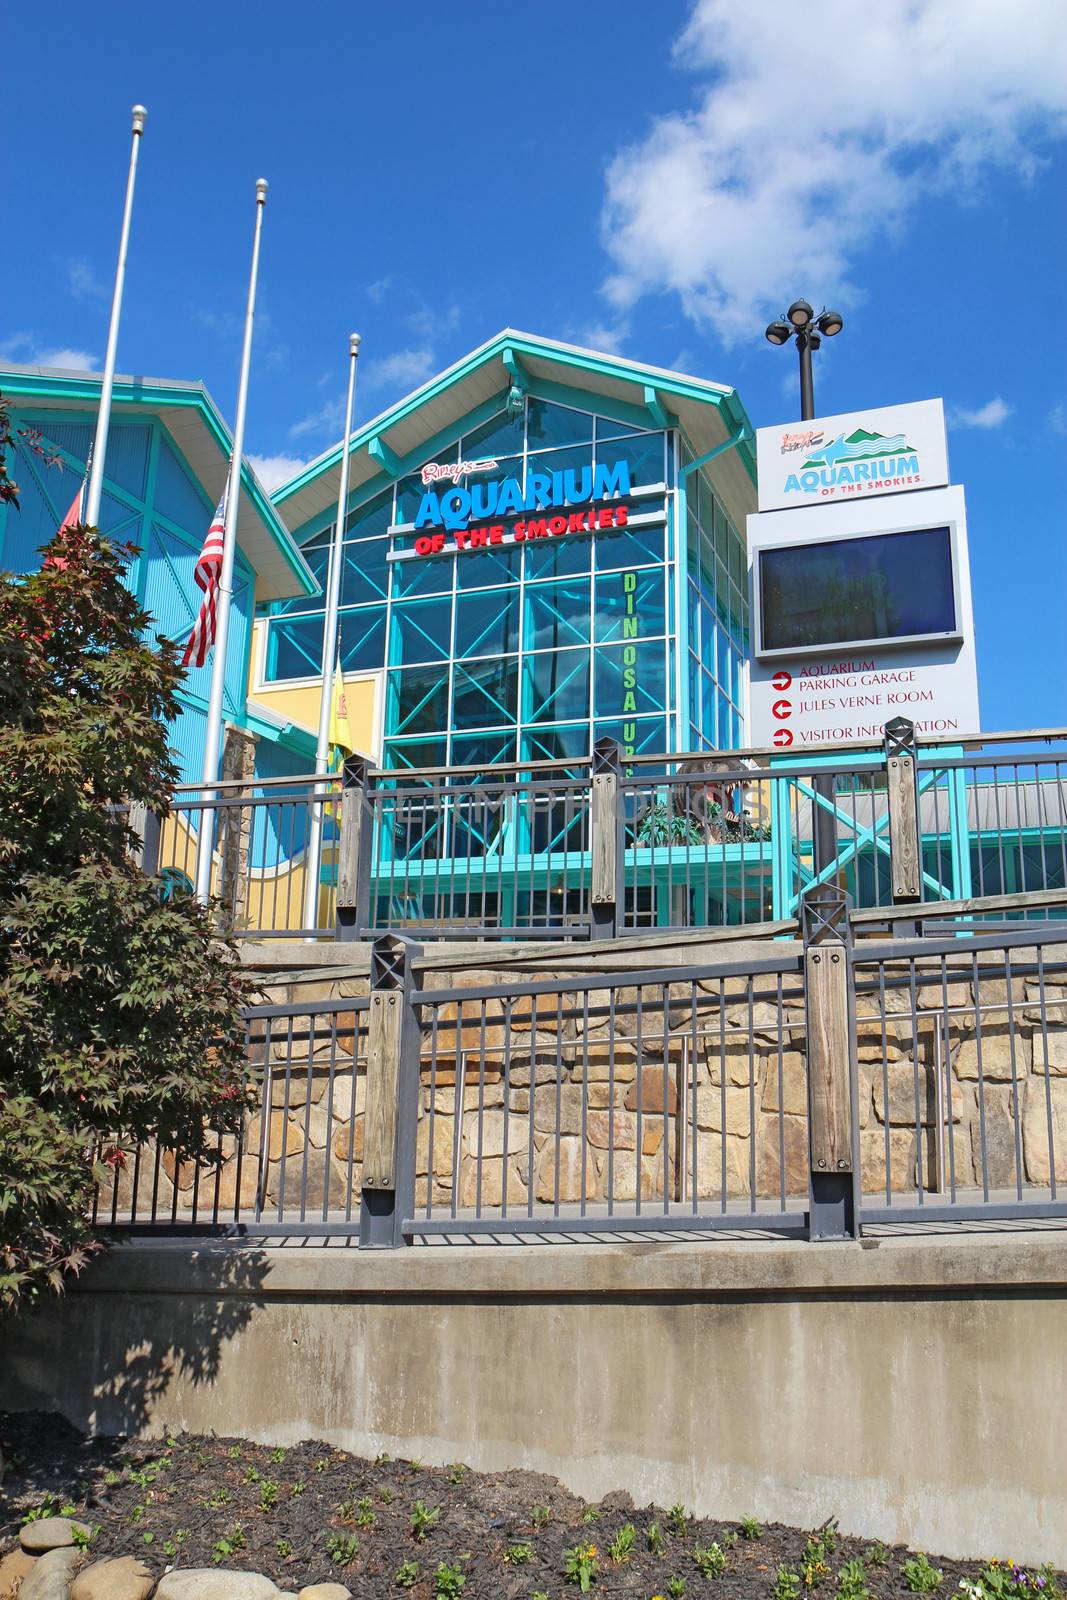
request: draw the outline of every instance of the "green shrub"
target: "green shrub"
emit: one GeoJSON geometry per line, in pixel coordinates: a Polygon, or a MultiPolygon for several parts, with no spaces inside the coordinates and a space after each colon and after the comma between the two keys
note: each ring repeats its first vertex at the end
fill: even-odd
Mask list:
{"type": "Polygon", "coordinates": [[[186,896],[165,902],[131,857],[132,836],[120,808],[129,801],[165,812],[176,773],[165,726],[180,710],[177,691],[183,675],[173,641],[146,642],[150,620],[123,582],[132,550],[112,544],[92,529],[77,526],[56,535],[47,547],[47,565],[23,578],[0,580],[0,1310],[54,1289],[97,1248],[90,1220],[95,1185],[127,1165],[134,1146],[153,1138],[182,1157],[208,1156],[220,1133],[235,1132],[250,1094],[239,1007],[247,995],[232,952],[219,942],[209,913],[186,896]]]}

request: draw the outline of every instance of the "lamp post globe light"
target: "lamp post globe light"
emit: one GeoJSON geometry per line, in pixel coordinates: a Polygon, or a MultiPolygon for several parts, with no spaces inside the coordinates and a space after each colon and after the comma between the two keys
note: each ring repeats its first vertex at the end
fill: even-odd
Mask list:
{"type": "Polygon", "coordinates": [[[766,340],[777,346],[785,345],[792,338],[796,342],[800,363],[801,420],[812,420],[815,415],[812,364],[812,351],[820,347],[822,338],[835,336],[843,329],[843,319],[838,312],[825,309],[816,317],[811,305],[802,298],[793,302],[785,316],[770,323],[766,330],[766,340]]]}

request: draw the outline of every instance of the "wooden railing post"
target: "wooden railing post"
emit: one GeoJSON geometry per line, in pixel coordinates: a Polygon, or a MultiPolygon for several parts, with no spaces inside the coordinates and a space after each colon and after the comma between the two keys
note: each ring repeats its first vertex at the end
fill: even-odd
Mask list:
{"type": "Polygon", "coordinates": [[[337,854],[336,936],[339,941],[357,941],[370,922],[373,828],[373,812],[370,797],[370,766],[364,758],[354,754],[345,759],[343,766],[338,849],[337,854]]]}
{"type": "Polygon", "coordinates": [[[375,940],[371,952],[371,986],[367,1049],[366,1092],[359,1246],[393,1249],[403,1244],[402,1221],[414,1215],[416,1146],[419,1107],[420,1021],[411,997],[415,987],[412,963],[422,948],[399,935],[385,935],[375,940]]]}
{"type": "Polygon", "coordinates": [[[806,1019],[810,1171],[809,1233],[811,1238],[846,1238],[859,1236],[853,1130],[855,1093],[855,1025],[851,994],[849,903],[847,895],[831,886],[818,886],[808,891],[802,899],[806,1019]]]}
{"type": "Polygon", "coordinates": [[[625,856],[623,819],[619,783],[621,772],[621,753],[619,743],[610,737],[596,740],[592,749],[590,814],[591,881],[590,894],[591,939],[598,940],[616,937],[621,931],[625,898],[625,856]]]}
{"type": "Polygon", "coordinates": [[[884,733],[889,822],[891,889],[894,905],[918,902],[922,896],[922,870],[917,781],[917,756],[914,725],[905,718],[897,718],[885,725],[884,733]]]}
{"type": "MultiPolygon", "coordinates": [[[[233,804],[219,807],[216,837],[220,858],[219,890],[221,925],[227,932],[242,927],[247,923],[249,885],[249,858],[251,838],[252,808],[233,804]]],[[[255,751],[259,736],[228,722],[225,728],[221,773],[224,781],[237,780],[243,786],[218,790],[219,798],[233,801],[251,798],[255,771],[255,751]]]]}
{"type": "Polygon", "coordinates": [[[137,866],[149,877],[155,877],[158,871],[161,827],[159,815],[152,811],[142,802],[132,802],[129,808],[128,823],[138,842],[131,850],[130,854],[137,866]]]}

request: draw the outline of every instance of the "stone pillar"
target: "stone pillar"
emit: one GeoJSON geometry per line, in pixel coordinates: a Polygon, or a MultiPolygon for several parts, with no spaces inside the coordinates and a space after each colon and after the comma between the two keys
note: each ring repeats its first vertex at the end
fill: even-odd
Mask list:
{"type": "MultiPolygon", "coordinates": [[[[227,804],[221,807],[217,836],[219,841],[221,921],[227,932],[240,927],[247,919],[248,883],[248,859],[252,813],[249,807],[227,804]]],[[[228,722],[225,726],[221,773],[223,782],[248,782],[248,787],[223,788],[219,796],[227,802],[251,795],[251,783],[255,769],[255,751],[259,736],[228,722]]]]}

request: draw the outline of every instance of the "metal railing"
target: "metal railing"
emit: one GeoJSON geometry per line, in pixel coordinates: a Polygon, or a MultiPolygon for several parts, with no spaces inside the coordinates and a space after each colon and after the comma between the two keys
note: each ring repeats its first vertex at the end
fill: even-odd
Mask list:
{"type": "MultiPolygon", "coordinates": [[[[811,1238],[856,1237],[864,1226],[1067,1218],[1067,942],[1056,922],[962,931],[953,923],[913,926],[914,908],[855,913],[840,890],[816,886],[802,898],[801,939],[772,942],[725,961],[692,960],[611,972],[598,966],[561,975],[501,979],[472,965],[443,971],[436,953],[395,934],[375,940],[365,995],[251,1008],[246,1015],[249,1063],[260,1076],[259,1107],[203,1161],[177,1164],[168,1152],[146,1146],[118,1162],[97,1200],[96,1221],[106,1227],[307,1237],[339,1235],[365,1246],[392,1247],[433,1239],[577,1237],[749,1230],[811,1238]],[[868,937],[879,919],[888,937],[868,937]]],[[[1067,892],[1048,892],[1046,909],[1067,910],[1067,892]]]]}
{"type": "Polygon", "coordinates": [[[353,757],[339,777],[222,782],[212,791],[180,789],[153,842],[145,831],[144,864],[159,871],[169,893],[192,887],[197,849],[213,849],[213,883],[226,927],[242,937],[362,938],[393,930],[426,939],[578,940],[617,937],[658,928],[754,927],[797,918],[802,896],[820,885],[844,889],[857,909],[960,906],[977,898],[1020,896],[1014,915],[1035,915],[1022,899],[1067,885],[1067,735],[1063,730],[990,736],[981,754],[942,742],[917,748],[911,723],[889,723],[882,745],[627,757],[613,741],[599,741],[589,760],[377,772],[353,757]],[[310,824],[316,808],[323,814],[323,841],[315,926],[304,927],[310,824]]]}

